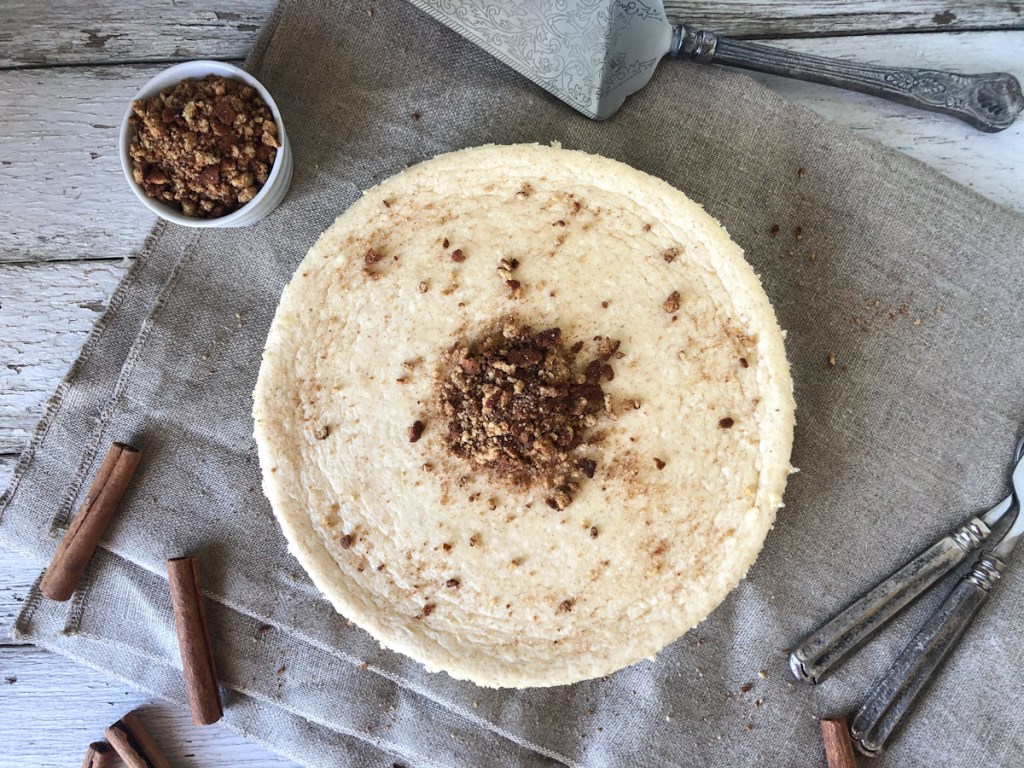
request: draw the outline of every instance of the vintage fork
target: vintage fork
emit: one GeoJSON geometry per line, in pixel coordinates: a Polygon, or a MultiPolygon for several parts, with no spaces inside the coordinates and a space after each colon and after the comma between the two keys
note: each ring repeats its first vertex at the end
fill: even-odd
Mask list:
{"type": "Polygon", "coordinates": [[[1012,525],[996,544],[983,554],[971,572],[960,581],[944,602],[902,652],[893,665],[869,694],[851,725],[851,735],[858,750],[868,756],[877,756],[894,730],[968,627],[994,587],[1000,580],[1014,549],[1024,532],[1024,516],[1020,508],[1024,493],[1024,461],[1018,461],[1013,476],[1013,504],[1018,509],[1012,525]]]}
{"type": "MultiPolygon", "coordinates": [[[[981,516],[972,518],[952,533],[941,539],[866,593],[803,640],[790,656],[790,668],[799,681],[813,685],[825,679],[840,661],[863,644],[873,634],[937,581],[955,568],[971,555],[978,552],[1000,520],[1013,509],[1015,498],[1013,492],[981,516]]],[[[1014,456],[1014,464],[1019,466],[1024,450],[1024,437],[1017,444],[1014,456]]]]}

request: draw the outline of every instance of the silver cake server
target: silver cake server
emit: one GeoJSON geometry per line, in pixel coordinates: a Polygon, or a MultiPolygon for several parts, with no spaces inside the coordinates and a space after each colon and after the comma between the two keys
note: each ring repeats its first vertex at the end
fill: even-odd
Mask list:
{"type": "Polygon", "coordinates": [[[661,0],[412,0],[413,4],[587,116],[599,120],[613,116],[627,97],[647,84],[660,60],[667,55],[703,63],[715,63],[853,90],[923,109],[952,115],[981,130],[995,132],[1009,127],[1024,107],[1024,100],[1018,80],[1008,73],[965,75],[928,69],[888,68],[798,53],[724,37],[685,24],[673,25],[668,20],[661,0]]]}

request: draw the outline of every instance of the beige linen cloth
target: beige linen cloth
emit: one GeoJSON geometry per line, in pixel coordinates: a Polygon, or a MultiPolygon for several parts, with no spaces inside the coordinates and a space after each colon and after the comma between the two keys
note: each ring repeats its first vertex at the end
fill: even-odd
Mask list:
{"type": "MultiPolygon", "coordinates": [[[[248,229],[219,231],[159,226],[57,392],[0,505],[0,542],[46,564],[111,440],[128,440],[145,450],[144,462],[74,601],[58,605],[32,592],[16,625],[21,636],[176,702],[185,700],[164,569],[166,557],[192,553],[201,559],[218,669],[227,691],[225,722],[305,766],[808,766],[824,764],[816,718],[852,711],[941,595],[928,597],[818,689],[792,684],[785,652],[811,628],[962,519],[1005,495],[1011,450],[1024,418],[1024,221],[894,151],[857,139],[734,72],[666,61],[648,86],[605,124],[589,121],[405,3],[375,4],[286,0],[269,23],[248,64],[280,103],[295,154],[295,176],[288,199],[271,217],[248,229]],[[549,140],[623,161],[677,185],[723,223],[761,276],[787,335],[798,406],[793,478],[775,528],[749,576],[707,620],[658,656],[603,679],[565,687],[520,691],[480,689],[388,652],[332,611],[290,555],[262,492],[249,412],[262,346],[281,290],[314,239],[368,187],[419,160],[469,145],[549,140]]],[[[879,766],[1007,766],[1024,754],[1021,606],[1024,601],[1024,563],[1014,565],[879,766]]]]}

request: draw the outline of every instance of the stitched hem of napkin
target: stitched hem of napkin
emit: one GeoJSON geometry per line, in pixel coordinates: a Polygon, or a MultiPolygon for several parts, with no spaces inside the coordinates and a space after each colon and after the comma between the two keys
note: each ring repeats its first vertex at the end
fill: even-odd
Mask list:
{"type": "MultiPolygon", "coordinates": [[[[169,660],[121,642],[115,638],[80,630],[91,587],[98,579],[100,564],[94,560],[76,592],[64,624],[53,638],[43,629],[33,626],[39,608],[45,606],[44,597],[39,588],[41,576],[33,584],[12,630],[12,637],[34,643],[117,678],[134,687],[178,704],[185,702],[169,698],[142,683],[94,663],[67,650],[61,643],[65,642],[84,641],[144,659],[156,666],[180,673],[181,668],[169,660]]],[[[423,754],[410,752],[405,748],[388,740],[374,737],[351,727],[343,727],[297,708],[243,683],[221,681],[226,689],[241,694],[336,733],[353,738],[387,752],[432,768],[446,768],[446,764],[423,754]]],[[[488,722],[475,717],[465,717],[454,708],[423,694],[390,675],[382,675],[395,687],[439,706],[472,727],[478,728],[525,750],[569,768],[582,768],[582,764],[558,753],[497,730],[488,722]]],[[[149,572],[144,566],[106,551],[105,555],[149,572]]],[[[226,606],[245,618],[261,621],[257,616],[226,606]]],[[[330,652],[330,648],[314,643],[307,643],[314,648],[330,652]]],[[[359,663],[332,653],[330,654],[354,666],[359,663]]],[[[280,748],[272,744],[265,744],[269,749],[280,754],[280,748]]],[[[44,611],[41,622],[54,622],[44,611]]],[[[282,628],[282,632],[295,639],[295,634],[282,628]]],[[[49,610],[59,610],[60,606],[55,604],[49,610]]]]}
{"type": "MultiPolygon", "coordinates": [[[[435,704],[456,717],[497,737],[539,756],[571,768],[582,768],[582,764],[566,755],[519,736],[495,723],[441,698],[430,690],[401,676],[378,667],[368,667],[365,671],[379,676],[408,693],[435,704]]],[[[137,688],[161,696],[141,684],[96,666],[52,644],[51,640],[33,630],[31,626],[45,599],[39,588],[44,571],[35,580],[12,627],[12,637],[34,643],[117,678],[137,688]]],[[[89,608],[88,597],[98,576],[96,562],[94,558],[75,591],[61,630],[61,635],[119,647],[138,656],[148,658],[152,656],[80,629],[89,608]]],[[[351,666],[361,666],[362,662],[338,648],[315,640],[303,633],[256,612],[245,610],[211,592],[206,592],[208,598],[243,616],[272,626],[284,633],[351,666]]],[[[233,685],[227,687],[284,710],[338,733],[348,734],[337,727],[310,717],[284,705],[270,697],[258,696],[233,685]]],[[[101,545],[104,555],[129,564],[166,581],[166,573],[161,573],[142,563],[101,545]]],[[[28,558],[42,565],[43,559],[37,551],[18,550],[28,558]]],[[[353,732],[354,737],[370,744],[376,743],[353,732]]],[[[280,750],[272,744],[265,744],[270,750],[281,754],[280,750]]],[[[417,764],[423,764],[421,756],[416,756],[417,764]]],[[[165,666],[167,661],[153,657],[165,666]]]]}
{"type": "MultiPolygon", "coordinates": [[[[188,707],[184,700],[170,698],[153,688],[122,676],[115,669],[93,661],[61,645],[59,638],[53,640],[39,636],[30,638],[36,645],[129,686],[168,703],[182,707],[188,707]]],[[[408,758],[404,753],[392,752],[373,740],[356,732],[329,726],[312,720],[298,713],[293,712],[264,696],[256,696],[240,688],[231,690],[256,701],[260,701],[342,736],[350,738],[395,757],[408,758]]],[[[226,718],[219,722],[239,735],[261,745],[269,751],[301,764],[302,755],[292,754],[287,751],[286,745],[261,738],[257,732],[252,732],[226,718]]],[[[160,667],[176,669],[168,666],[164,660],[143,653],[129,651],[138,658],[148,660],[160,667]]],[[[105,641],[85,635],[81,635],[74,638],[99,645],[107,645],[105,641]]],[[[418,764],[424,764],[418,755],[413,755],[418,764]]],[[[430,765],[440,765],[431,761],[430,765]]]]}
{"type": "MultiPolygon", "coordinates": [[[[61,407],[68,390],[82,367],[90,358],[113,317],[120,311],[125,299],[136,283],[138,271],[142,268],[143,261],[153,250],[164,232],[167,223],[160,219],[149,233],[131,267],[115,288],[105,311],[91,329],[80,351],[51,396],[29,442],[19,458],[7,487],[0,496],[0,523],[4,522],[4,515],[16,496],[20,482],[31,463],[37,450],[46,437],[54,417],[61,407]]],[[[86,470],[80,466],[71,482],[77,488],[85,479],[78,474],[86,470]]]]}
{"type": "MultiPolygon", "coordinates": [[[[80,351],[50,398],[28,444],[19,457],[7,486],[0,496],[0,523],[17,493],[18,487],[38,448],[45,439],[54,417],[61,407],[68,390],[82,367],[91,357],[112,318],[120,311],[126,297],[136,284],[139,270],[160,241],[167,227],[167,220],[158,219],[134,257],[132,265],[116,287],[104,312],[91,329],[80,351]]],[[[51,535],[60,532],[69,522],[73,505],[80,492],[95,456],[99,440],[99,435],[96,440],[84,446],[81,460],[55,513],[50,531],[51,535]]],[[[274,9],[256,43],[245,60],[244,67],[250,71],[259,67],[277,32],[287,0],[283,0],[274,9]]],[[[186,252],[196,245],[203,230],[198,229],[186,246],[186,252]]],[[[135,343],[128,354],[134,351],[135,343]]]]}

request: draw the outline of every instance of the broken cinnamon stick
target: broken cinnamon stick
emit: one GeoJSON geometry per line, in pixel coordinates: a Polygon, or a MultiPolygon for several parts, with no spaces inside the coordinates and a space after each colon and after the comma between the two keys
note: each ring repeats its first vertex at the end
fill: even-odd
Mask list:
{"type": "Polygon", "coordinates": [[[853,750],[849,729],[845,718],[822,719],[820,723],[822,732],[826,757],[829,768],[856,768],[856,762],[853,750]]]}
{"type": "Polygon", "coordinates": [[[90,744],[87,750],[84,760],[82,764],[82,768],[112,768],[113,762],[114,751],[108,743],[103,741],[98,741],[90,744]]]}
{"type": "Polygon", "coordinates": [[[83,503],[68,528],[40,584],[40,590],[48,598],[59,601],[66,601],[71,597],[112,518],[114,513],[134,474],[142,455],[138,449],[126,444],[114,442],[104,459],[83,503]]]}
{"type": "Polygon", "coordinates": [[[170,763],[157,746],[152,737],[142,724],[134,711],[127,714],[106,729],[104,734],[124,763],[131,768],[171,768],[170,763]]]}
{"type": "Polygon", "coordinates": [[[191,557],[181,557],[168,560],[167,564],[172,604],[189,705],[194,725],[208,725],[216,722],[223,716],[223,711],[214,663],[199,573],[198,561],[191,557]]]}

